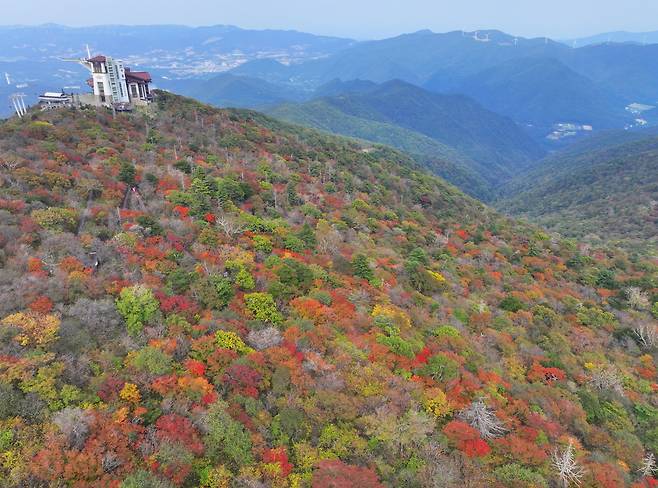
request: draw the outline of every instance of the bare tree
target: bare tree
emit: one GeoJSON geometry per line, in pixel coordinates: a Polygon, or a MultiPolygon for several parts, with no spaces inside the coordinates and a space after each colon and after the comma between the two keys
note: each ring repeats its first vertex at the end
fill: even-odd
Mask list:
{"type": "Polygon", "coordinates": [[[277,345],[281,343],[283,339],[281,334],[276,327],[269,327],[258,331],[254,330],[249,332],[247,339],[249,345],[260,351],[277,345]]]}
{"type": "Polygon", "coordinates": [[[658,326],[654,323],[646,321],[641,321],[634,327],[633,331],[636,336],[639,340],[642,347],[649,349],[658,346],[658,326]]]}
{"type": "Polygon", "coordinates": [[[599,390],[607,390],[612,391],[624,397],[624,390],[621,378],[616,368],[610,366],[605,369],[601,369],[593,373],[589,381],[590,384],[595,388],[599,390]]]}
{"type": "Polygon", "coordinates": [[[479,431],[483,439],[491,439],[502,436],[507,430],[502,421],[498,419],[493,410],[485,404],[483,399],[481,398],[472,402],[471,405],[459,412],[459,417],[466,422],[479,431]]]}
{"type": "Polygon", "coordinates": [[[69,447],[81,450],[83,447],[89,433],[91,423],[93,418],[90,412],[77,408],[68,407],[56,413],[53,417],[53,423],[58,426],[61,431],[66,437],[69,447]]]}
{"type": "Polygon", "coordinates": [[[216,224],[224,233],[228,238],[232,238],[235,236],[240,234],[246,230],[246,226],[241,222],[237,216],[231,214],[225,213],[221,213],[216,216],[216,224]]]}
{"type": "Polygon", "coordinates": [[[332,225],[322,218],[318,223],[316,229],[318,250],[323,254],[336,251],[338,246],[343,240],[340,232],[335,229],[332,225]]]}
{"type": "Polygon", "coordinates": [[[653,453],[647,453],[642,462],[642,466],[638,470],[642,477],[652,477],[654,473],[658,471],[656,464],[655,457],[653,453]]]}
{"type": "Polygon", "coordinates": [[[575,451],[572,440],[570,441],[568,446],[562,451],[556,449],[553,454],[551,463],[553,467],[557,472],[560,480],[560,483],[563,488],[567,488],[572,484],[579,486],[585,473],[585,471],[575,459],[575,451]]]}
{"type": "Polygon", "coordinates": [[[639,287],[627,287],[625,291],[629,304],[633,309],[639,310],[643,310],[648,309],[650,305],[649,296],[647,292],[643,292],[639,287]]]}

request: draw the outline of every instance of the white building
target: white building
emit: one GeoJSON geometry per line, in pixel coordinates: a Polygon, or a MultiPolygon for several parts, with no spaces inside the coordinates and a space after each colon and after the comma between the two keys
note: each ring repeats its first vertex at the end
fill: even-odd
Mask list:
{"type": "Polygon", "coordinates": [[[50,107],[71,105],[72,101],[72,97],[64,92],[46,92],[39,96],[39,103],[43,106],[50,106],[50,107]]]}
{"type": "Polygon", "coordinates": [[[134,72],[124,66],[122,61],[105,56],[97,55],[81,62],[89,69],[92,76],[87,82],[93,90],[95,100],[98,104],[107,105],[144,105],[150,102],[151,97],[148,84],[152,81],[149,72],[134,72]]]}

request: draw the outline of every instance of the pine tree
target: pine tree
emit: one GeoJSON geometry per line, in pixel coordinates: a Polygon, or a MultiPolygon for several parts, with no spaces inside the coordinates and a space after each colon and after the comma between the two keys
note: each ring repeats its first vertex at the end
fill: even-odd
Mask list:
{"type": "Polygon", "coordinates": [[[352,261],[352,267],[354,276],[370,281],[374,280],[374,274],[372,269],[366,256],[362,254],[357,254],[352,261]]]}

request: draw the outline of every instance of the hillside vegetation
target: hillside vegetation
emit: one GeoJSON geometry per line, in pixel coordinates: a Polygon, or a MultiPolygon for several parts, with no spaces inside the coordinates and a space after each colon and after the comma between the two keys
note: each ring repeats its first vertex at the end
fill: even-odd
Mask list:
{"type": "Polygon", "coordinates": [[[418,167],[401,153],[280,123],[254,112],[216,109],[159,91],[149,114],[112,114],[105,110],[54,110],[0,123],[0,485],[10,487],[168,487],[289,486],[545,487],[569,484],[569,474],[584,487],[646,486],[657,481],[651,477],[651,453],[658,452],[657,363],[658,268],[655,263],[630,258],[621,251],[591,249],[501,216],[418,167]]]}
{"type": "Polygon", "coordinates": [[[505,197],[496,203],[499,208],[511,214],[525,216],[565,235],[583,238],[595,243],[610,242],[656,255],[658,251],[658,138],[648,132],[643,139],[641,132],[622,135],[610,134],[565,150],[536,164],[536,168],[509,183],[502,191],[505,197]]]}

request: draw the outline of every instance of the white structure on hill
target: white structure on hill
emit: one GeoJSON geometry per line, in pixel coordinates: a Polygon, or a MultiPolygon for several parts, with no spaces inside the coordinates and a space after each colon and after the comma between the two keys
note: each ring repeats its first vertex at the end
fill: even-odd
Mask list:
{"type": "Polygon", "coordinates": [[[94,104],[103,105],[147,105],[151,99],[149,84],[152,80],[149,72],[135,72],[124,66],[122,61],[107,56],[100,55],[80,60],[82,65],[88,68],[92,77],[86,82],[93,90],[94,104]]]}
{"type": "Polygon", "coordinates": [[[46,92],[39,96],[39,103],[44,107],[51,107],[71,105],[72,101],[72,96],[67,94],[63,92],[46,92]]]}

